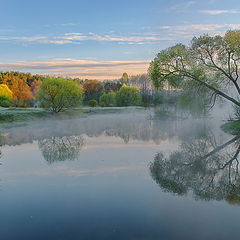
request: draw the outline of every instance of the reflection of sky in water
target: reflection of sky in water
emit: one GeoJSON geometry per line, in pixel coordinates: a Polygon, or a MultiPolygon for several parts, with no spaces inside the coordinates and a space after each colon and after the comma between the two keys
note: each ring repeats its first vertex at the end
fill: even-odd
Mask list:
{"type": "Polygon", "coordinates": [[[170,121],[148,120],[148,112],[141,111],[133,114],[126,113],[92,116],[83,119],[79,119],[34,123],[28,126],[11,129],[7,129],[8,135],[4,141],[11,146],[3,145],[0,172],[1,236],[6,239],[134,239],[239,239],[238,221],[240,208],[236,205],[231,205],[225,201],[196,201],[190,194],[179,196],[160,188],[153,179],[150,173],[150,165],[158,152],[163,152],[168,158],[174,150],[181,150],[181,143],[185,141],[190,142],[192,138],[201,136],[202,132],[211,132],[215,137],[218,145],[223,143],[232,137],[221,132],[214,122],[199,120],[170,121]],[[39,140],[50,139],[50,151],[54,145],[62,151],[70,137],[80,135],[85,140],[83,145],[76,144],[80,150],[75,160],[56,161],[49,163],[43,157],[42,151],[39,147],[39,140]],[[63,144],[51,145],[53,135],[59,141],[63,140],[63,144]]]}

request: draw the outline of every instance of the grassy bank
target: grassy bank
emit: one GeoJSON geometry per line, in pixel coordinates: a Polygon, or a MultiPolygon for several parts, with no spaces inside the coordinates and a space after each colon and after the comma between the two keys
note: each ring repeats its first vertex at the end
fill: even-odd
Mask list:
{"type": "Polygon", "coordinates": [[[60,114],[54,114],[50,112],[40,108],[0,108],[0,128],[4,128],[9,127],[13,125],[24,124],[30,121],[37,120],[47,119],[56,118],[68,118],[76,115],[80,115],[82,113],[82,109],[77,109],[69,111],[58,113],[60,114]]]}
{"type": "Polygon", "coordinates": [[[240,120],[236,120],[234,121],[230,121],[226,123],[221,126],[221,129],[226,132],[234,135],[239,135],[240,133],[240,120]]]}
{"type": "Polygon", "coordinates": [[[1,108],[0,106],[0,128],[4,128],[13,126],[25,124],[30,121],[48,119],[64,119],[77,117],[86,115],[87,114],[93,114],[100,113],[98,114],[107,113],[111,113],[125,111],[129,111],[129,113],[134,109],[145,109],[142,107],[93,107],[95,108],[89,107],[77,108],[69,110],[55,114],[53,113],[40,108],[1,108]]]}
{"type": "Polygon", "coordinates": [[[21,121],[32,120],[32,119],[44,117],[47,113],[43,110],[42,109],[24,108],[0,108],[0,123],[10,122],[21,121]]]}

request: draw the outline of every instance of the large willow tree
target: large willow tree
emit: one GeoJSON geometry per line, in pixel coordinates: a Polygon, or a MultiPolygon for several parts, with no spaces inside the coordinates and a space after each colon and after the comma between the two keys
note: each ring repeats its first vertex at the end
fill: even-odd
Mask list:
{"type": "Polygon", "coordinates": [[[149,69],[149,75],[156,89],[160,89],[164,87],[166,83],[173,87],[181,89],[199,89],[202,91],[210,90],[211,94],[216,100],[216,96],[220,96],[238,106],[240,106],[239,98],[240,94],[239,78],[240,74],[240,30],[235,31],[229,31],[223,36],[213,36],[205,35],[198,37],[194,37],[191,42],[190,46],[186,46],[181,44],[176,45],[161,51],[151,63],[149,69]]]}

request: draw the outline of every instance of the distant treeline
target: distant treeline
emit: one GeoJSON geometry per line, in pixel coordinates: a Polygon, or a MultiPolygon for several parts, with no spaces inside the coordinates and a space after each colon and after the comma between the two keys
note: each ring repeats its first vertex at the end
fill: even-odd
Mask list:
{"type": "MultiPolygon", "coordinates": [[[[82,88],[83,94],[82,100],[84,105],[97,106],[95,105],[106,106],[118,106],[141,105],[155,105],[163,102],[163,97],[166,101],[166,91],[157,91],[152,87],[152,83],[147,74],[145,74],[130,76],[126,73],[123,73],[122,77],[114,81],[107,80],[103,81],[75,78],[59,78],[51,77],[51,79],[58,79],[58,81],[66,82],[66,80],[73,82],[78,86],[82,88]]],[[[43,81],[50,78],[42,75],[33,75],[29,73],[15,72],[0,72],[0,106],[7,107],[11,106],[20,107],[31,107],[40,105],[39,104],[38,94],[43,81]]]]}

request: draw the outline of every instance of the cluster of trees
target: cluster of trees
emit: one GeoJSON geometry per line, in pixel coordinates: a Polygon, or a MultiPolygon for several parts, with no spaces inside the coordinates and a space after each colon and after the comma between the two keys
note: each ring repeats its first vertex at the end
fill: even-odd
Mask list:
{"type": "Polygon", "coordinates": [[[137,105],[141,104],[145,106],[154,105],[159,104],[163,102],[163,97],[165,89],[160,91],[154,88],[150,79],[147,74],[128,76],[127,73],[123,73],[122,77],[118,80],[114,81],[103,81],[103,82],[95,80],[86,80],[81,83],[85,94],[84,99],[84,103],[95,106],[97,103],[101,106],[122,106],[137,105]],[[129,96],[132,95],[132,97],[129,96]]]}
{"type": "Polygon", "coordinates": [[[32,107],[36,103],[40,101],[42,106],[48,108],[54,112],[58,112],[67,107],[72,106],[74,101],[76,105],[80,99],[81,102],[83,96],[83,90],[79,90],[78,84],[82,82],[78,79],[51,78],[38,75],[33,75],[29,73],[13,72],[0,72],[0,106],[5,107],[32,107]],[[44,92],[44,91],[48,92],[48,96],[44,92]]]}
{"type": "Polygon", "coordinates": [[[114,92],[104,93],[100,98],[100,102],[99,100],[100,105],[105,107],[116,106],[126,106],[137,105],[141,105],[142,101],[140,93],[139,88],[132,86],[128,86],[124,84],[123,84],[121,88],[116,92],[114,92]]]}
{"type": "Polygon", "coordinates": [[[126,73],[117,81],[107,81],[89,80],[71,79],[56,77],[46,77],[38,75],[31,75],[30,73],[10,72],[0,72],[0,106],[4,107],[8,107],[12,106],[17,107],[25,107],[40,106],[48,109],[53,112],[59,112],[65,109],[77,106],[83,104],[93,106],[99,105],[102,106],[121,106],[140,105],[141,101],[140,88],[133,86],[129,86],[129,78],[126,73]]]}
{"type": "Polygon", "coordinates": [[[41,102],[41,106],[50,110],[57,113],[67,108],[74,107],[83,103],[87,104],[92,107],[99,105],[105,107],[118,106],[122,106],[141,105],[141,96],[138,87],[128,86],[124,84],[120,86],[119,82],[107,82],[107,84],[96,80],[86,80],[80,86],[76,81],[68,79],[58,78],[51,78],[49,77],[44,80],[40,86],[40,89],[37,95],[37,99],[41,102]],[[107,91],[105,91],[105,86],[107,86],[107,91]]]}
{"type": "Polygon", "coordinates": [[[0,105],[3,106],[12,106],[23,107],[31,105],[35,97],[41,83],[44,77],[40,75],[31,75],[30,73],[10,72],[0,72],[0,105]]]}
{"type": "Polygon", "coordinates": [[[93,107],[98,105],[104,107],[143,105],[159,104],[164,101],[171,102],[172,97],[166,98],[164,91],[153,90],[151,81],[146,74],[127,77],[129,76],[125,72],[120,79],[115,81],[105,81],[91,80],[71,79],[56,77],[46,77],[38,75],[31,75],[30,73],[10,72],[0,72],[0,106],[4,107],[8,107],[12,106],[17,107],[27,107],[40,106],[48,109],[54,112],[59,112],[67,108],[75,107],[82,104],[91,106],[93,107]]]}
{"type": "MultiPolygon", "coordinates": [[[[137,105],[141,104],[141,90],[140,86],[136,86],[131,83],[132,77],[128,77],[127,73],[123,73],[122,77],[118,80],[114,81],[105,80],[107,81],[90,80],[70,79],[57,78],[59,79],[53,78],[57,81],[59,81],[59,84],[62,84],[64,89],[67,88],[63,85],[68,83],[67,81],[72,84],[75,84],[75,88],[79,89],[80,86],[82,94],[79,100],[78,98],[78,103],[82,103],[85,105],[93,106],[93,107],[98,105],[103,106],[124,106],[137,105]]],[[[47,83],[44,85],[49,85],[49,78],[47,78],[43,81],[47,83]]],[[[38,93],[38,100],[39,96],[42,103],[41,97],[38,93]]],[[[43,83],[41,88],[44,87],[43,83]]],[[[67,94],[67,95],[69,99],[69,94],[67,94]]]]}
{"type": "MultiPolygon", "coordinates": [[[[127,74],[128,73],[123,73],[122,77],[119,79],[115,81],[113,81],[105,80],[107,81],[90,80],[87,79],[79,84],[84,88],[84,103],[88,105],[89,101],[95,100],[98,104],[100,102],[100,98],[104,95],[111,93],[115,93],[119,91],[124,84],[126,85],[130,85],[129,82],[129,78],[127,74]]],[[[114,102],[113,105],[115,105],[114,102]]]]}

